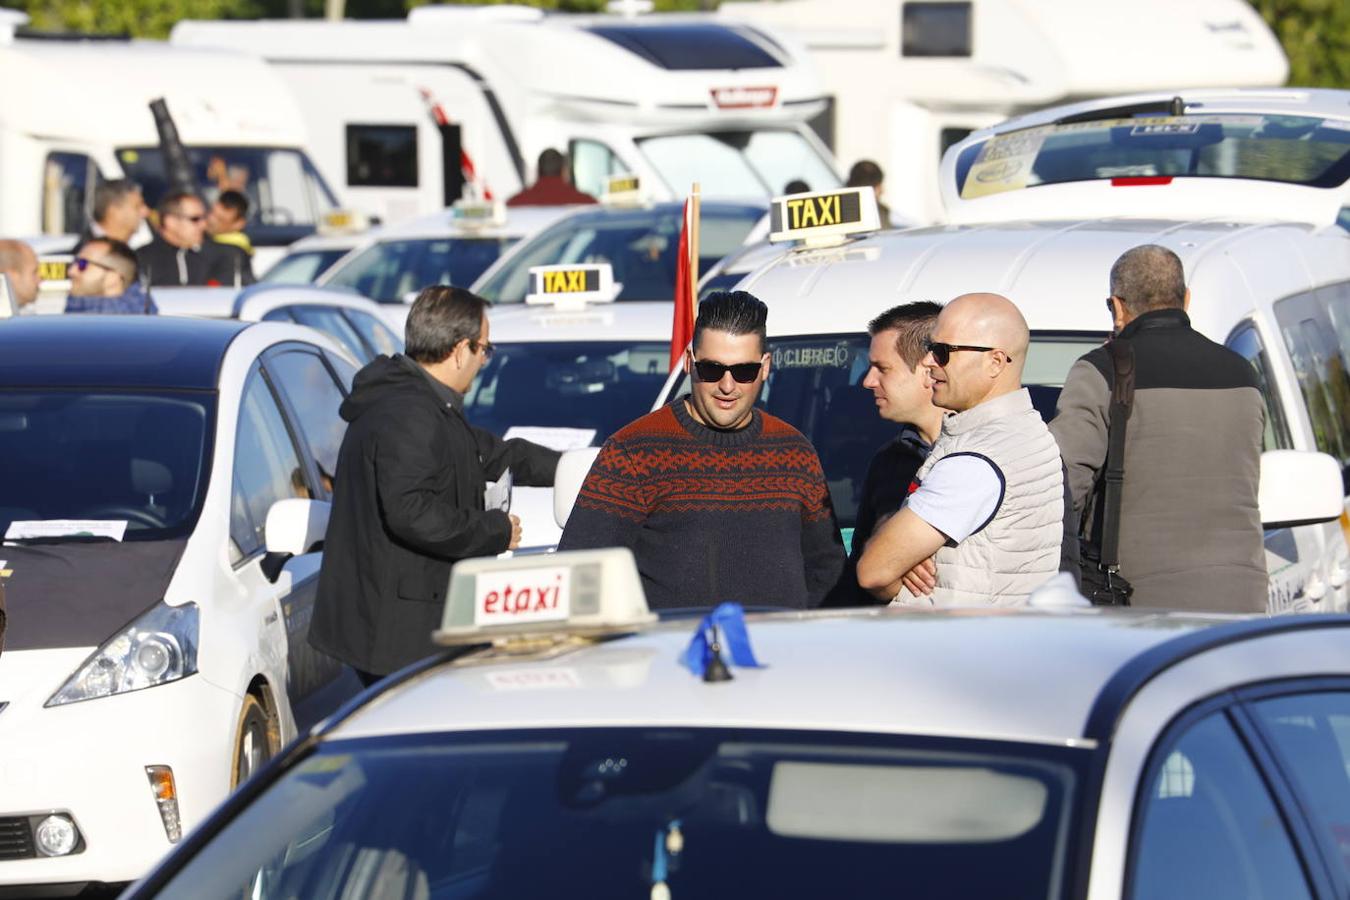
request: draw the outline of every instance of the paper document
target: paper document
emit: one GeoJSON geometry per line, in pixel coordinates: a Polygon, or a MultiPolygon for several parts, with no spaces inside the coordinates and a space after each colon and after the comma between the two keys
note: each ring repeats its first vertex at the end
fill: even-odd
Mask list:
{"type": "Polygon", "coordinates": [[[126,520],[76,520],[57,519],[47,520],[12,521],[4,536],[4,540],[13,540],[60,537],[107,537],[119,542],[123,540],[128,523],[126,520]]]}
{"type": "Polygon", "coordinates": [[[485,509],[509,512],[513,485],[513,477],[509,467],[497,481],[487,483],[485,491],[485,509]]]}
{"type": "Polygon", "coordinates": [[[512,426],[505,432],[504,439],[521,438],[561,452],[590,446],[596,435],[596,429],[531,426],[512,426]]]}

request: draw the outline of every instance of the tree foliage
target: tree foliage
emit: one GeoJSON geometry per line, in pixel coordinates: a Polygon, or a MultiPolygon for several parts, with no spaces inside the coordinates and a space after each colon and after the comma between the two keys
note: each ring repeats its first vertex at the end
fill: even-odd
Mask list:
{"type": "Polygon", "coordinates": [[[1289,83],[1294,85],[1342,88],[1350,88],[1350,3],[1345,0],[1252,0],[1281,43],[1290,61],[1289,83]]]}

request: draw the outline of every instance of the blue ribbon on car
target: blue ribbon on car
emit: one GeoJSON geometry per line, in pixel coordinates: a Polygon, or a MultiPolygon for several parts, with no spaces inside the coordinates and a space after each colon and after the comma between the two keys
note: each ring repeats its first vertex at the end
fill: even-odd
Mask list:
{"type": "Polygon", "coordinates": [[[723,602],[701,620],[694,635],[679,661],[695,675],[702,677],[712,658],[712,644],[713,626],[719,631],[721,647],[730,655],[731,662],[742,668],[761,668],[751,646],[745,620],[743,607],[739,603],[723,602]]]}

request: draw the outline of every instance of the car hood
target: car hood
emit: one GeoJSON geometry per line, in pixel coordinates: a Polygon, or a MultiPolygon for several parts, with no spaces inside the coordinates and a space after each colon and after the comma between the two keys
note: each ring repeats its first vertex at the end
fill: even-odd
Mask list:
{"type": "Polygon", "coordinates": [[[68,542],[0,547],[0,569],[10,573],[4,581],[7,621],[3,645],[4,651],[90,647],[101,644],[138,615],[162,599],[187,541],[183,540],[132,542],[68,542]]]}

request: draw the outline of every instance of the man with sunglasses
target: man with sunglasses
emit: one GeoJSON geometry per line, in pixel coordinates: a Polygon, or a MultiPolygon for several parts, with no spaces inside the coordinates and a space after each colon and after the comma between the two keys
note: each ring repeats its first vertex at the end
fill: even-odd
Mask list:
{"type": "Polygon", "coordinates": [[[152,241],[137,251],[139,266],[150,286],[242,286],[252,282],[252,276],[239,261],[240,255],[231,248],[206,240],[207,214],[202,198],[190,192],[179,191],[168,194],[158,205],[158,227],[152,241]]]}
{"type": "Polygon", "coordinates": [[[520,545],[520,518],[485,506],[485,485],[510,469],[516,484],[552,487],[560,453],[521,439],[504,440],[470,424],[463,414],[463,397],[492,353],[485,299],[451,285],[422,289],[407,316],[404,354],[377,357],[355,376],[351,393],[339,411],[348,424],[337,459],[332,506],[309,639],[317,649],[353,667],[365,685],[436,650],[430,637],[440,624],[451,566],[462,558],[497,555],[520,545]]]}
{"type": "Polygon", "coordinates": [[[712,606],[727,600],[755,606],[804,608],[818,606],[840,576],[845,559],[821,464],[813,447],[799,431],[754,406],[772,364],[766,341],[767,306],[747,292],[712,292],[699,306],[692,343],[682,363],[690,378],[690,393],[620,429],[605,443],[582,487],[559,544],[560,550],[623,546],[634,552],[649,606],[655,609],[712,606]]]}
{"type": "Polygon", "coordinates": [[[110,238],[93,238],[81,247],[68,267],[71,288],[66,302],[65,313],[123,314],[143,315],[158,313],[157,307],[138,279],[139,272],[135,252],[123,242],[110,238]]]}
{"type": "Polygon", "coordinates": [[[957,296],[939,314],[924,362],[930,376],[934,404],[956,414],[944,418],[939,438],[911,485],[904,507],[880,527],[867,545],[858,563],[858,582],[876,596],[908,605],[1020,605],[1059,569],[1064,528],[1063,469],[1057,445],[1020,382],[1029,344],[1029,330],[1018,308],[1004,296],[980,293],[957,296]],[[931,557],[936,569],[931,588],[915,570],[931,557]]]}

